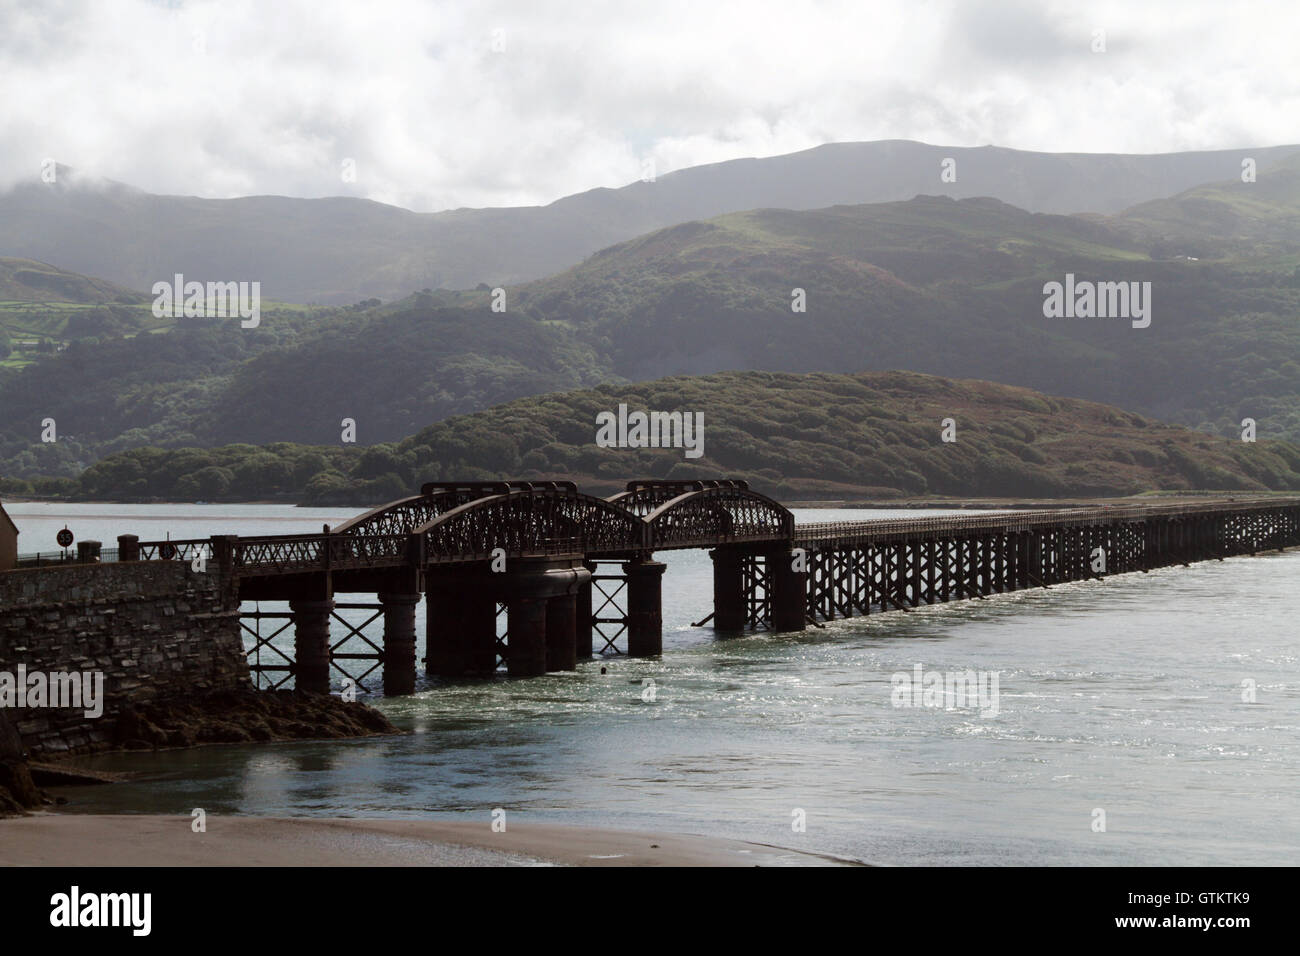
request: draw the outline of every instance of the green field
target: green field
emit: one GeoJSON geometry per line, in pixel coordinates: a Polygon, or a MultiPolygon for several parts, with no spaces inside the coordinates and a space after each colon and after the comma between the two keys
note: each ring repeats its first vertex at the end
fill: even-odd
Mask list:
{"type": "MultiPolygon", "coordinates": [[[[7,337],[11,352],[6,356],[0,356],[0,368],[21,368],[34,363],[41,357],[77,339],[131,338],[142,333],[154,334],[169,332],[177,326],[177,320],[169,316],[157,317],[153,315],[151,301],[131,304],[103,303],[36,302],[0,299],[0,343],[7,337]],[[79,326],[76,320],[79,316],[83,318],[79,326]],[[99,323],[87,321],[98,317],[99,323]]],[[[263,301],[261,308],[263,320],[273,316],[279,320],[295,323],[320,310],[312,306],[268,301],[263,301]]]]}
{"type": "MultiPolygon", "coordinates": [[[[74,338],[93,336],[69,334],[69,322],[79,316],[88,317],[101,315],[107,307],[113,310],[98,338],[108,334],[128,337],[143,332],[165,331],[176,325],[172,318],[155,318],[148,304],[104,306],[98,303],[32,302],[9,300],[0,302],[0,338],[7,337],[11,350],[9,355],[0,359],[0,366],[14,368],[32,364],[42,354],[39,343],[48,343],[47,350],[65,345],[74,338]]],[[[86,323],[86,330],[93,330],[93,324],[86,323]]]]}

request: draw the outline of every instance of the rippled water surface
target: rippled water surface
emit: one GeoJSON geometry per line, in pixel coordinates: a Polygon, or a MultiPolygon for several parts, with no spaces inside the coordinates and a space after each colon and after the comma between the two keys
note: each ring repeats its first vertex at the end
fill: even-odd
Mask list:
{"type": "MultiPolygon", "coordinates": [[[[711,610],[710,563],[704,551],[660,554],[669,567],[664,583],[665,653],[660,660],[594,659],[575,672],[532,679],[427,683],[412,697],[375,701],[409,736],[348,742],[226,747],[96,758],[96,765],[139,773],[132,783],[64,791],[81,811],[148,812],[421,816],[464,813],[488,821],[495,806],[537,821],[665,829],[731,836],[891,864],[1300,863],[1300,660],[1296,626],[1300,552],[1241,558],[841,621],[794,635],[759,634],[725,639],[689,624],[711,610]],[[1000,691],[998,712],[891,705],[891,674],[924,670],[996,672],[1000,691]],[[1256,703],[1243,703],[1243,681],[1254,681],[1256,703]],[[806,815],[806,833],[791,829],[795,810],[806,815]]],[[[13,505],[23,552],[52,549],[58,527],[111,544],[122,531],[148,538],[311,531],[353,515],[352,510],[243,506],[13,505]]],[[[802,511],[799,521],[904,516],[905,512],[802,511]]]]}

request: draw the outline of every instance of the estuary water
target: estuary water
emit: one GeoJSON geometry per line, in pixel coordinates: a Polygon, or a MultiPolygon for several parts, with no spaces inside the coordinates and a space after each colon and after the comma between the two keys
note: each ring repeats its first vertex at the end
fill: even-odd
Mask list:
{"type": "MultiPolygon", "coordinates": [[[[887,864],[1296,864],[1300,859],[1300,552],[1274,553],[839,621],[789,636],[761,633],[724,639],[690,624],[711,610],[711,570],[705,552],[664,552],[664,653],[661,659],[596,658],[571,673],[514,681],[423,682],[415,696],[371,701],[410,735],[358,741],[223,747],[98,757],[86,764],[135,774],[128,783],[60,790],[75,811],[233,814],[473,818],[489,825],[494,807],[512,819],[697,833],[738,838],[887,864]],[[926,674],[972,671],[998,677],[997,713],[967,707],[897,706],[891,676],[912,676],[918,664],[926,674]]],[[[151,538],[318,531],[355,514],[355,510],[253,506],[7,504],[21,531],[20,552],[53,550],[60,527],[112,547],[119,532],[151,538]]],[[[800,522],[926,513],[802,510],[800,522]]]]}

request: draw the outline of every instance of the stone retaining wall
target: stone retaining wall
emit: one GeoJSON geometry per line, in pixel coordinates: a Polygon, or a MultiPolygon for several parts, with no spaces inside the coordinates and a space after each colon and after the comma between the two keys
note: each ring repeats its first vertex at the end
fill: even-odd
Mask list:
{"type": "Polygon", "coordinates": [[[109,563],[0,572],[0,674],[17,675],[20,664],[30,672],[103,673],[104,711],[100,718],[87,718],[81,709],[28,708],[8,710],[8,717],[35,758],[108,749],[114,743],[117,718],[124,707],[252,686],[239,632],[238,605],[215,567],[205,574],[192,571],[186,562],[173,561],[109,563]]]}

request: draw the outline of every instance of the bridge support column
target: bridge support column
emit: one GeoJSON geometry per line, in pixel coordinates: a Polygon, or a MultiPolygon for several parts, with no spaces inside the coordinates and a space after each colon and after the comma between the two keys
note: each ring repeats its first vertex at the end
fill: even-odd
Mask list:
{"type": "Polygon", "coordinates": [[[784,550],[767,553],[768,579],[772,588],[771,603],[772,625],[774,631],[799,631],[805,629],[807,598],[807,552],[801,550],[802,560],[800,569],[795,569],[795,554],[791,551],[784,550]]]}
{"type": "Polygon", "coordinates": [[[578,554],[564,557],[516,560],[505,582],[508,612],[508,640],[507,669],[511,677],[539,676],[551,670],[575,670],[577,654],[577,604],[579,587],[590,582],[591,576],[578,554]]]}
{"type": "Polygon", "coordinates": [[[522,596],[510,601],[508,608],[509,653],[507,659],[507,669],[511,677],[539,676],[546,672],[547,644],[547,599],[537,596],[522,596]]]}
{"type": "Polygon", "coordinates": [[[746,617],[746,602],[742,566],[742,555],[737,551],[726,548],[720,548],[709,552],[713,562],[714,617],[715,631],[738,632],[744,629],[746,617]]]}
{"type": "Polygon", "coordinates": [[[383,633],[383,677],[384,695],[389,696],[412,694],[415,689],[416,667],[416,639],[415,616],[421,594],[417,592],[379,592],[378,597],[383,607],[384,628],[383,633]]]}
{"type": "Polygon", "coordinates": [[[651,560],[628,562],[622,566],[627,580],[627,645],[629,657],[642,657],[655,656],[662,653],[662,576],[667,568],[663,563],[651,560]]]}
{"type": "Polygon", "coordinates": [[[496,598],[490,588],[486,572],[467,574],[445,571],[432,571],[426,577],[426,672],[432,676],[456,678],[472,674],[491,674],[497,666],[496,631],[496,598]]]}
{"type": "Polygon", "coordinates": [[[545,668],[547,672],[577,670],[577,646],[578,594],[572,593],[551,597],[546,603],[546,641],[545,668]]]}
{"type": "Polygon", "coordinates": [[[325,694],[329,693],[330,687],[329,673],[330,660],[329,625],[334,604],[333,600],[290,600],[290,607],[294,615],[295,641],[295,686],[298,691],[325,694]]]}

